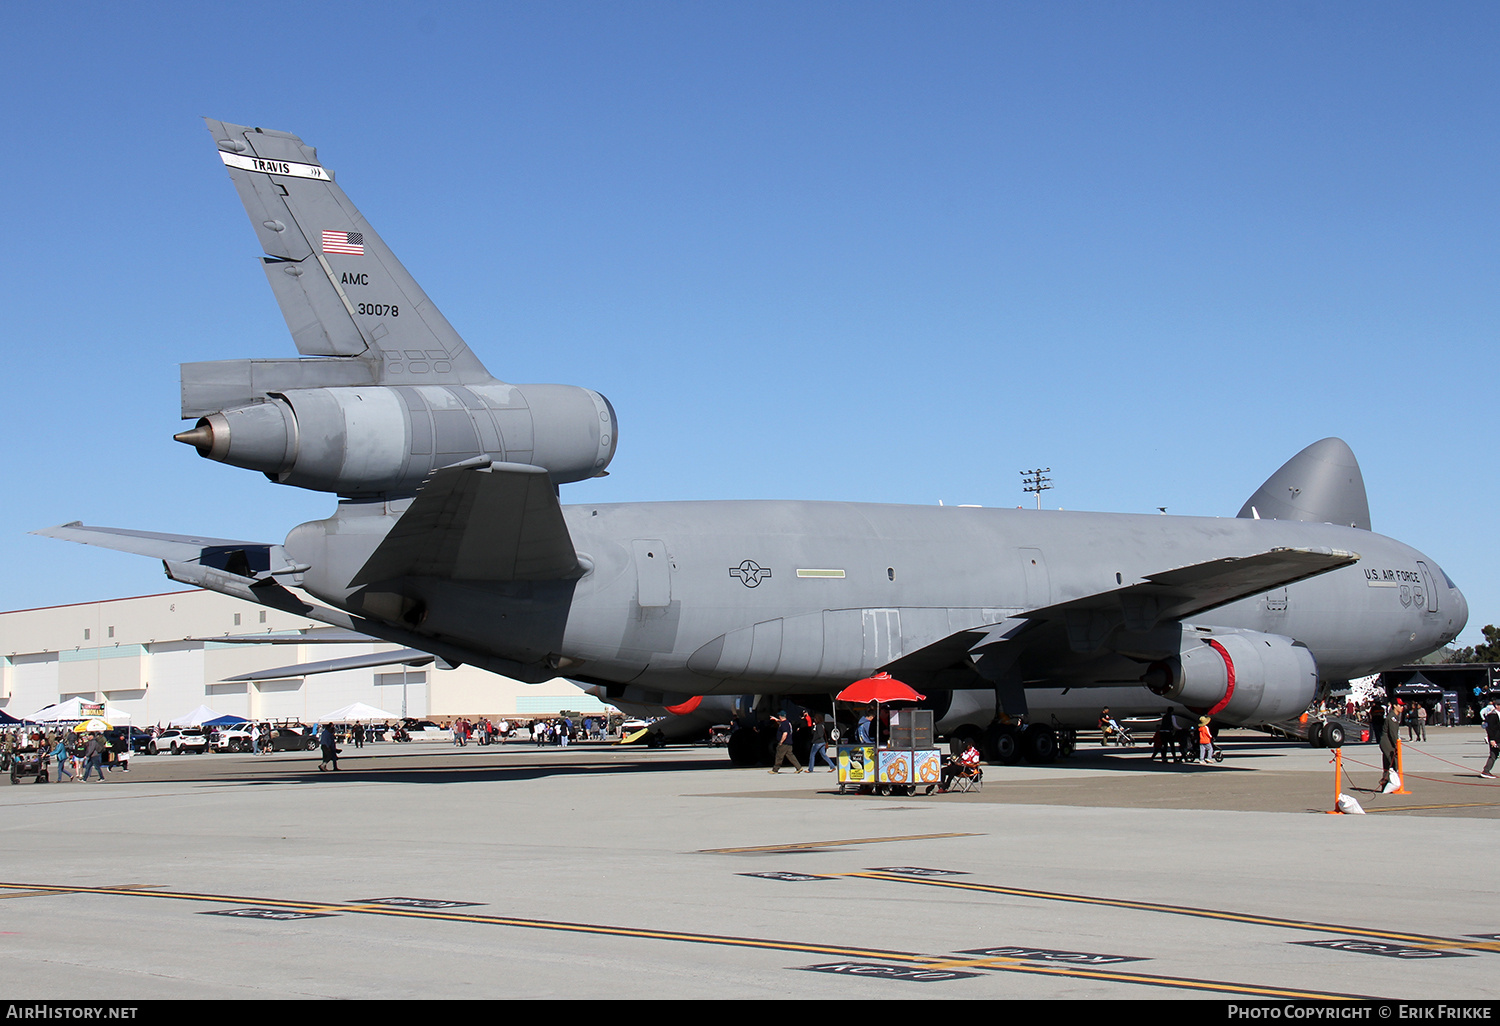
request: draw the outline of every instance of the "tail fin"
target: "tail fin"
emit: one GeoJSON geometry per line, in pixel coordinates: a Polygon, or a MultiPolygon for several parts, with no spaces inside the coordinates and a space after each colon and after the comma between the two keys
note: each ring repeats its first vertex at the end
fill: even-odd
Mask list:
{"type": "Polygon", "coordinates": [[[369,364],[376,383],[403,384],[481,383],[494,380],[334,181],[333,173],[320,165],[315,150],[294,135],[205,119],[265,252],[263,266],[299,352],[307,356],[359,357],[369,364]]]}
{"type": "Polygon", "coordinates": [[[1237,515],[1241,518],[1256,518],[1330,523],[1371,530],[1368,500],[1360,468],[1352,451],[1342,439],[1330,437],[1311,444],[1286,462],[1248,499],[1237,515]]]}

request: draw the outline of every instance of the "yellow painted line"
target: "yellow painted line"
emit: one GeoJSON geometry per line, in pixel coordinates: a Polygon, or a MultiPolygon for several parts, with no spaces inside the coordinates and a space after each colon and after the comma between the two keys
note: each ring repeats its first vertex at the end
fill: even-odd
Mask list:
{"type": "MultiPolygon", "coordinates": [[[[682,942],[826,956],[842,959],[865,958],[930,968],[952,963],[952,957],[899,951],[644,929],[508,917],[399,906],[374,905],[366,902],[320,902],[116,887],[55,886],[0,882],[0,890],[43,892],[56,895],[85,894],[156,898],[218,904],[244,905],[313,912],[352,913],[392,917],[503,926],[592,935],[682,942]]],[[[1260,997],[1306,1000],[1360,999],[1360,995],[1298,990],[1228,982],[1020,962],[1009,964],[997,958],[994,965],[983,966],[995,971],[1260,997]]]]}
{"type": "Polygon", "coordinates": [[[1412,805],[1375,808],[1365,808],[1366,814],[1427,810],[1457,809],[1462,808],[1491,808],[1500,807],[1500,803],[1486,802],[1484,803],[1457,803],[1422,805],[1412,805]]]}
{"type": "Polygon", "coordinates": [[[736,854],[804,850],[854,845],[977,836],[984,836],[978,833],[950,832],[942,833],[861,838],[807,842],[791,842],[784,844],[699,850],[698,854],[736,854]]]}
{"type": "Polygon", "coordinates": [[[1500,942],[1441,937],[1303,920],[1288,919],[1188,906],[1042,891],[950,879],[911,876],[873,871],[860,871],[841,875],[852,877],[930,886],[1040,900],[1103,906],[1261,926],[1345,935],[1398,942],[1415,946],[1446,950],[1500,951],[1500,942]]]}

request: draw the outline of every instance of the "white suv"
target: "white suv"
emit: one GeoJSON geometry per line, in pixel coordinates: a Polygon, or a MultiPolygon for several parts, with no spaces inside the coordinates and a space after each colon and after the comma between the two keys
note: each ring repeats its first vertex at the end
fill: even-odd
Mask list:
{"type": "Polygon", "coordinates": [[[209,739],[200,728],[189,728],[184,730],[174,729],[165,730],[148,744],[148,751],[151,755],[169,751],[175,755],[191,752],[199,755],[209,751],[209,739]]]}

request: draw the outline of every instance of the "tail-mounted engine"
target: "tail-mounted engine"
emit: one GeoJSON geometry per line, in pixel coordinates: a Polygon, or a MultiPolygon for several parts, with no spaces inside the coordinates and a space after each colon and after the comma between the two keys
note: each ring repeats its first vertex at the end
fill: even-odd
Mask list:
{"type": "Polygon", "coordinates": [[[614,410],[603,396],[589,389],[560,385],[512,385],[497,382],[471,385],[332,386],[272,391],[253,401],[201,415],[194,428],[174,436],[209,459],[261,472],[277,483],[347,495],[413,492],[433,470],[475,458],[543,467],[555,485],[603,475],[618,444],[614,410]]]}

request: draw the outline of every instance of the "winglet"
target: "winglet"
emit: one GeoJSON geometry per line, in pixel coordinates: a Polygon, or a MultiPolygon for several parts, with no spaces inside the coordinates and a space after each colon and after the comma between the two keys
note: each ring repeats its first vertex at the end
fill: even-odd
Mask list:
{"type": "Polygon", "coordinates": [[[1371,530],[1367,493],[1358,463],[1351,449],[1341,438],[1329,437],[1309,445],[1285,463],[1245,502],[1238,514],[1239,518],[1287,520],[1335,524],[1371,530]]]}

